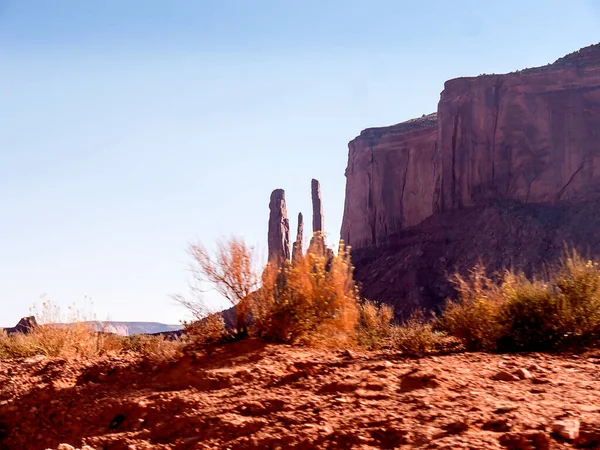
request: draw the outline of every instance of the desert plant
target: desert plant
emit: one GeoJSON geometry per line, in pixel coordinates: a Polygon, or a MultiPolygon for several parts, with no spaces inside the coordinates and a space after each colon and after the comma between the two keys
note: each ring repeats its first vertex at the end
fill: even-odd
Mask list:
{"type": "Polygon", "coordinates": [[[131,353],[141,357],[153,360],[160,360],[171,359],[179,355],[182,348],[182,343],[178,340],[170,340],[160,335],[148,335],[140,334],[127,337],[120,337],[121,349],[119,350],[123,353],[131,353]]]}
{"type": "Polygon", "coordinates": [[[466,279],[456,275],[454,279],[458,295],[458,300],[448,301],[440,322],[447,331],[461,340],[468,350],[549,350],[570,347],[584,347],[597,341],[600,334],[600,268],[597,263],[584,259],[576,251],[568,251],[557,268],[551,268],[542,275],[529,279],[524,274],[507,271],[495,281],[487,277],[483,266],[477,266],[466,279]]]}
{"type": "Polygon", "coordinates": [[[228,338],[229,334],[226,329],[224,320],[221,313],[211,313],[200,319],[190,322],[184,322],[184,333],[189,341],[195,346],[204,346],[216,344],[223,342],[228,338]]]}
{"type": "Polygon", "coordinates": [[[357,341],[360,346],[369,349],[378,349],[390,346],[390,340],[392,332],[393,307],[383,304],[379,304],[365,299],[359,306],[359,318],[357,328],[357,341]]]}
{"type": "Polygon", "coordinates": [[[390,347],[403,353],[409,355],[421,355],[438,350],[444,337],[443,333],[434,330],[433,321],[427,319],[425,312],[422,310],[417,310],[411,314],[407,320],[401,324],[392,326],[390,330],[390,347]]]}
{"type": "Polygon", "coordinates": [[[285,342],[293,342],[326,344],[335,342],[341,346],[352,338],[358,319],[358,295],[356,286],[353,280],[349,250],[341,242],[337,254],[316,247],[301,258],[294,265],[286,264],[280,269],[271,269],[263,279],[263,285],[258,297],[263,307],[262,316],[269,315],[269,320],[262,320],[255,325],[262,326],[258,331],[263,336],[285,342]]]}
{"type": "Polygon", "coordinates": [[[491,350],[495,348],[498,340],[502,335],[503,331],[499,319],[499,315],[503,300],[499,286],[490,278],[486,275],[484,265],[476,265],[466,278],[456,274],[451,280],[454,284],[457,292],[458,300],[448,300],[439,322],[441,328],[460,339],[467,350],[491,350]]]}
{"type": "Polygon", "coordinates": [[[205,306],[202,296],[203,286],[208,284],[232,305],[236,311],[236,322],[235,333],[239,338],[248,335],[248,327],[250,320],[250,295],[257,290],[260,284],[260,279],[255,268],[254,259],[252,249],[245,244],[243,240],[236,238],[232,238],[225,242],[218,242],[214,258],[202,244],[198,243],[190,245],[189,252],[193,259],[191,269],[196,285],[191,286],[193,298],[189,299],[182,296],[174,296],[174,298],[191,312],[196,320],[202,320],[210,314],[205,306]]]}

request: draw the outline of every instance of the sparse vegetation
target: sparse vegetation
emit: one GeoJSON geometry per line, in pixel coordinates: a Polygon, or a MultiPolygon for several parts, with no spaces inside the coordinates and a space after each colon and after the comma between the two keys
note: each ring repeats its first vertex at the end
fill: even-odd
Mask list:
{"type": "Polygon", "coordinates": [[[254,303],[260,310],[262,316],[268,315],[271,320],[263,320],[256,324],[256,331],[262,336],[284,342],[299,343],[334,343],[344,345],[349,339],[357,324],[358,318],[358,292],[352,276],[349,250],[341,243],[337,254],[330,254],[317,248],[314,252],[310,251],[303,257],[298,259],[294,265],[288,264],[278,270],[267,268],[267,273],[263,280],[264,292],[259,293],[254,303]]]}
{"type": "Polygon", "coordinates": [[[99,356],[107,354],[133,353],[146,357],[166,357],[177,352],[180,346],[180,342],[166,341],[162,336],[140,335],[127,337],[95,330],[91,322],[86,321],[82,314],[73,307],[67,308],[67,313],[63,314],[57,305],[49,301],[44,301],[40,308],[32,307],[39,325],[32,329],[27,334],[21,333],[7,334],[4,330],[0,330],[0,359],[19,358],[24,358],[38,355],[67,358],[99,356]]]}
{"type": "Polygon", "coordinates": [[[359,307],[359,321],[357,329],[357,340],[359,345],[368,349],[378,349],[390,346],[393,329],[392,322],[394,314],[391,306],[383,304],[380,305],[366,299],[359,307]]]}
{"type": "Polygon", "coordinates": [[[427,319],[425,312],[421,310],[416,310],[403,324],[391,327],[390,345],[392,349],[397,350],[404,354],[411,355],[422,355],[440,350],[443,345],[444,333],[434,330],[433,321],[427,319]]]}
{"type": "Polygon", "coordinates": [[[460,339],[468,350],[498,350],[507,351],[530,350],[550,350],[574,347],[584,348],[597,341],[600,334],[600,267],[597,263],[584,259],[576,251],[566,253],[560,266],[543,277],[529,279],[520,273],[507,271],[496,281],[486,275],[483,266],[476,267],[467,278],[455,277],[455,283],[458,293],[458,301],[448,301],[441,322],[442,327],[460,339]]]}

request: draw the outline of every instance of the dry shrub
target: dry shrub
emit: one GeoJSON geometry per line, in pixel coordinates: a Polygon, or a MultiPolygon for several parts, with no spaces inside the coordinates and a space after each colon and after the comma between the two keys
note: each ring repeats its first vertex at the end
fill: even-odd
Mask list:
{"type": "Polygon", "coordinates": [[[40,325],[32,329],[28,334],[16,333],[9,336],[4,333],[0,338],[0,356],[6,358],[30,357],[35,355],[56,356],[64,357],[91,356],[105,353],[112,350],[118,351],[120,348],[114,339],[110,339],[100,333],[95,332],[85,320],[81,313],[71,306],[67,308],[67,314],[63,314],[58,306],[48,301],[44,301],[39,309],[35,305],[32,309],[40,325]]]}
{"type": "Polygon", "coordinates": [[[161,335],[147,335],[141,334],[122,338],[122,352],[132,353],[153,360],[165,360],[172,359],[180,355],[182,347],[181,340],[169,340],[161,335]]]}
{"type": "Polygon", "coordinates": [[[427,319],[424,310],[416,310],[402,325],[392,326],[390,334],[390,347],[405,354],[412,355],[421,355],[435,351],[440,349],[444,336],[442,333],[435,331],[432,321],[427,319]]]}
{"type": "Polygon", "coordinates": [[[379,349],[391,346],[392,326],[392,320],[394,315],[392,306],[382,304],[380,305],[366,299],[359,307],[359,319],[357,329],[357,341],[359,345],[367,349],[379,349]]]}
{"type": "Polygon", "coordinates": [[[477,265],[466,278],[456,275],[452,278],[458,295],[458,299],[447,301],[440,323],[444,329],[461,340],[467,350],[476,350],[493,349],[502,332],[498,317],[503,301],[500,288],[493,280],[486,276],[485,269],[482,265],[477,265]]]}
{"type": "Polygon", "coordinates": [[[0,330],[0,359],[29,357],[39,355],[68,358],[98,356],[108,354],[118,354],[124,352],[131,352],[146,357],[162,358],[176,354],[181,344],[176,341],[167,341],[161,336],[139,335],[127,337],[95,330],[99,323],[86,321],[81,312],[72,307],[67,308],[67,313],[63,314],[58,306],[50,302],[43,302],[41,308],[33,307],[37,321],[42,324],[34,328],[28,334],[18,333],[8,335],[4,330],[0,330]]]}
{"type": "Polygon", "coordinates": [[[566,254],[557,269],[549,271],[544,277],[536,277],[531,280],[521,274],[506,271],[496,283],[486,276],[483,267],[476,268],[466,280],[456,276],[455,282],[459,296],[458,301],[448,301],[441,322],[450,333],[462,340],[468,350],[549,350],[570,347],[584,347],[596,342],[600,334],[600,268],[597,263],[586,260],[574,251],[566,254]]]}
{"type": "Polygon", "coordinates": [[[225,242],[218,242],[214,258],[202,244],[198,243],[190,245],[189,252],[193,259],[191,270],[196,285],[191,286],[192,298],[188,299],[179,295],[172,297],[193,314],[196,321],[200,321],[211,314],[204,303],[202,295],[204,285],[208,284],[230,303],[236,310],[236,322],[235,333],[239,338],[248,335],[248,325],[250,321],[250,298],[260,285],[260,280],[255,267],[253,250],[245,244],[243,240],[234,237],[225,242]]]}
{"type": "Polygon", "coordinates": [[[215,314],[210,314],[196,321],[184,323],[184,332],[191,344],[195,346],[204,346],[217,344],[226,340],[228,335],[222,315],[219,313],[213,313],[215,314]]]}
{"type": "Polygon", "coordinates": [[[349,249],[341,243],[337,254],[326,251],[309,252],[292,264],[286,264],[279,271],[269,267],[263,281],[263,290],[256,299],[260,307],[257,315],[260,319],[254,325],[259,335],[284,342],[326,345],[345,345],[351,340],[358,321],[358,295],[356,286],[353,280],[349,249]]]}

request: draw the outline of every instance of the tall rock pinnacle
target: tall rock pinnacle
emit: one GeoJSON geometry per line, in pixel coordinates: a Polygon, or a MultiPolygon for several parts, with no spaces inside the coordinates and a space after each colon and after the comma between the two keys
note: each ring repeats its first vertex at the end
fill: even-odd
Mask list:
{"type": "Polygon", "coordinates": [[[271,193],[269,206],[270,212],[268,230],[268,261],[279,266],[290,259],[290,238],[289,221],[287,215],[285,196],[285,191],[282,189],[276,189],[271,193]]]}
{"type": "Polygon", "coordinates": [[[312,198],[313,218],[313,233],[319,232],[323,232],[323,214],[321,197],[320,184],[318,180],[312,178],[311,187],[312,198]]]}
{"type": "Polygon", "coordinates": [[[302,256],[303,246],[303,217],[302,213],[298,213],[298,221],[297,236],[292,248],[292,263],[294,263],[302,256]]]}

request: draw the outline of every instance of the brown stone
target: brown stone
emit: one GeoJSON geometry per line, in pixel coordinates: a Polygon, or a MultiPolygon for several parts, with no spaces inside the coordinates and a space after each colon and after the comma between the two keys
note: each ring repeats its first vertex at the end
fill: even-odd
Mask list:
{"type": "Polygon", "coordinates": [[[515,375],[510,373],[511,372],[503,371],[499,371],[491,378],[495,379],[493,380],[510,382],[519,381],[520,378],[515,375]]]}
{"type": "Polygon", "coordinates": [[[269,206],[270,211],[268,231],[268,261],[273,264],[280,265],[290,260],[290,244],[289,223],[286,206],[285,197],[285,193],[283,189],[276,189],[271,194],[269,206]]]}

